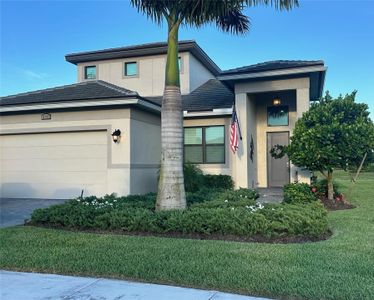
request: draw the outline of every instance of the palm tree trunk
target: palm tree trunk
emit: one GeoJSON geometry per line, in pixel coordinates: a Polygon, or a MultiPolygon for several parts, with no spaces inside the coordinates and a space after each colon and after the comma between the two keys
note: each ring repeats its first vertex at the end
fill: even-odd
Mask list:
{"type": "Polygon", "coordinates": [[[329,200],[333,200],[334,193],[333,184],[333,173],[332,171],[328,171],[327,178],[328,197],[329,200]]]}
{"type": "Polygon", "coordinates": [[[186,205],[183,170],[183,120],[182,101],[180,89],[178,58],[178,36],[179,24],[169,24],[168,37],[168,46],[165,81],[165,88],[162,102],[161,117],[161,144],[162,148],[158,192],[156,206],[156,210],[184,209],[186,205]]]}

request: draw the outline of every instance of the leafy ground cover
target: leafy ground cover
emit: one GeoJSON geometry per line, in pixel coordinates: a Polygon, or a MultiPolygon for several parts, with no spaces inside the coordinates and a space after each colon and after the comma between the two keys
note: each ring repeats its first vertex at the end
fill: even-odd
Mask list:
{"type": "Polygon", "coordinates": [[[322,204],[316,201],[312,203],[279,204],[275,205],[256,203],[257,191],[249,189],[227,190],[205,189],[188,195],[189,206],[186,210],[158,211],[154,210],[156,198],[154,194],[119,197],[112,195],[101,198],[91,197],[71,200],[63,204],[36,210],[32,215],[30,224],[33,225],[67,229],[108,231],[117,233],[158,234],[175,237],[212,238],[248,241],[298,241],[313,240],[326,237],[328,233],[327,213],[322,204]]]}
{"type": "MultiPolygon", "coordinates": [[[[355,209],[329,212],[328,217],[334,235],[328,240],[312,243],[286,244],[244,243],[222,241],[178,239],[85,233],[24,226],[0,229],[0,268],[11,270],[108,277],[195,287],[287,299],[374,299],[374,194],[372,187],[374,180],[374,173],[362,173],[349,200],[357,207],[355,209]]],[[[347,189],[349,177],[339,172],[336,180],[340,183],[343,194],[347,189]]]]}

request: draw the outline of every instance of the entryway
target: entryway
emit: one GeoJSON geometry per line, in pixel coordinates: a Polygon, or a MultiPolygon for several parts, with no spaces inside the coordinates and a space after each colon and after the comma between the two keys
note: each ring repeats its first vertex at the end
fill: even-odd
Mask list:
{"type": "Polygon", "coordinates": [[[267,132],[267,175],[268,187],[282,187],[290,182],[290,171],[289,160],[287,156],[285,156],[282,158],[276,159],[271,156],[270,151],[275,145],[289,145],[289,132],[267,132]]]}

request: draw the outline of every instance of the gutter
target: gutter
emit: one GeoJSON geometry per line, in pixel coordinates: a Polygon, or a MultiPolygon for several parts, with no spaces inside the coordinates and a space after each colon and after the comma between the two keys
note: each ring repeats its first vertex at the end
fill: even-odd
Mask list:
{"type": "Polygon", "coordinates": [[[233,74],[229,74],[225,75],[225,74],[217,76],[217,79],[222,80],[231,80],[250,79],[279,76],[292,75],[297,74],[308,73],[326,71],[327,69],[326,67],[322,66],[312,66],[314,67],[294,68],[287,69],[268,71],[252,73],[233,74]]]}
{"type": "Polygon", "coordinates": [[[217,108],[219,109],[214,109],[210,111],[183,111],[183,116],[184,118],[193,117],[203,117],[222,116],[227,116],[232,114],[232,108],[217,108]]]}
{"type": "Polygon", "coordinates": [[[44,110],[65,109],[72,108],[95,107],[117,106],[126,105],[138,105],[147,109],[159,112],[161,111],[161,107],[157,105],[141,99],[133,98],[128,99],[120,98],[121,99],[109,100],[104,100],[82,101],[74,101],[58,102],[41,104],[24,104],[16,105],[0,106],[0,113],[17,112],[27,111],[44,110]]]}

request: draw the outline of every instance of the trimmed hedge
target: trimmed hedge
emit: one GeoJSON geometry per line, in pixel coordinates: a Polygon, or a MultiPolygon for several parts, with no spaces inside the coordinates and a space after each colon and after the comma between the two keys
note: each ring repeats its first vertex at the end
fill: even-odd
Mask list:
{"type": "Polygon", "coordinates": [[[127,232],[172,233],[195,234],[216,234],[246,236],[260,235],[266,237],[290,236],[299,235],[311,237],[317,237],[327,232],[328,228],[326,216],[327,212],[319,202],[300,204],[263,205],[255,203],[256,192],[248,189],[242,189],[235,191],[216,191],[209,193],[212,198],[207,201],[194,201],[198,198],[197,194],[189,208],[185,210],[166,211],[154,212],[155,195],[153,194],[118,197],[111,195],[101,198],[89,197],[82,199],[70,200],[64,204],[42,209],[35,210],[31,218],[31,224],[79,229],[116,230],[127,232]]]}
{"type": "Polygon", "coordinates": [[[202,189],[208,188],[211,189],[219,189],[232,190],[234,187],[234,183],[231,176],[227,175],[215,175],[203,174],[202,170],[197,166],[199,165],[188,163],[184,163],[184,174],[185,188],[186,192],[196,192],[202,189]]]}
{"type": "Polygon", "coordinates": [[[307,203],[314,202],[318,200],[315,194],[311,191],[311,187],[308,184],[304,183],[292,183],[284,186],[283,190],[284,194],[284,197],[283,202],[286,203],[290,203],[294,204],[301,203],[307,203]]]}

